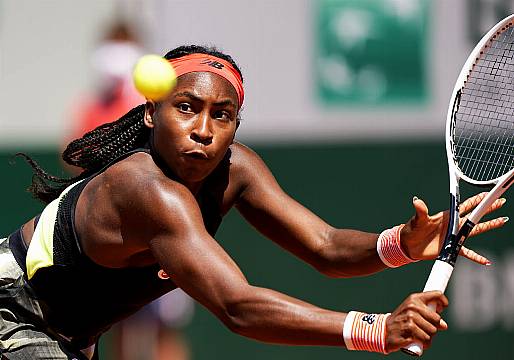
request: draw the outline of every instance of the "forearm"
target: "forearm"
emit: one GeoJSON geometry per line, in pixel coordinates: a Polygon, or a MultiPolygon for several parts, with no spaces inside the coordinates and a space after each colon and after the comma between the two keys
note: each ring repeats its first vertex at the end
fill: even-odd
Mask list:
{"type": "Polygon", "coordinates": [[[378,272],[386,268],[386,266],[380,258],[377,252],[377,244],[378,234],[368,233],[354,230],[333,228],[329,231],[325,245],[321,250],[322,255],[320,257],[322,262],[318,269],[325,274],[334,277],[343,277],[362,276],[378,272]]]}
{"type": "Polygon", "coordinates": [[[324,260],[324,265],[320,266],[320,270],[329,276],[338,277],[361,276],[377,272],[387,267],[397,267],[405,265],[414,261],[405,253],[404,246],[400,241],[400,234],[405,225],[402,224],[386,230],[382,231],[380,235],[351,230],[333,229],[329,231],[326,242],[327,246],[323,249],[321,258],[324,260]]]}
{"type": "Polygon", "coordinates": [[[302,301],[269,289],[249,286],[243,298],[229,305],[220,319],[235,333],[264,342],[294,345],[311,345],[344,346],[342,331],[346,314],[320,308],[302,301]]]}

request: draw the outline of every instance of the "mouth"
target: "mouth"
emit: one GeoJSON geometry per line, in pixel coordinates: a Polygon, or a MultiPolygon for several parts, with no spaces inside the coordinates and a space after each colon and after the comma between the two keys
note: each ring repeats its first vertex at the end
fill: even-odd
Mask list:
{"type": "Polygon", "coordinates": [[[184,153],[187,157],[200,160],[208,160],[209,158],[209,156],[204,151],[200,150],[192,150],[184,153]]]}

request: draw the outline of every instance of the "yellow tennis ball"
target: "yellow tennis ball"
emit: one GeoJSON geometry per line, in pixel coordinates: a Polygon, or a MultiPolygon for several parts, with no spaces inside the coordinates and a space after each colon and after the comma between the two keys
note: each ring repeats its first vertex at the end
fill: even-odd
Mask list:
{"type": "Polygon", "coordinates": [[[135,66],[133,72],[133,80],[136,88],[145,98],[156,101],[163,99],[173,88],[176,84],[176,74],[170,62],[158,55],[150,55],[142,56],[135,66]]]}

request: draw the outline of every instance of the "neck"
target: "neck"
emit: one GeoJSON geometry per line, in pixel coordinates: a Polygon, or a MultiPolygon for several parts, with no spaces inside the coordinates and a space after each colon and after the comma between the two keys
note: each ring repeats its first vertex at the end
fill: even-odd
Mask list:
{"type": "Polygon", "coordinates": [[[204,182],[205,181],[195,182],[190,182],[180,181],[183,185],[187,187],[195,197],[196,197],[198,193],[199,193],[204,182]]]}

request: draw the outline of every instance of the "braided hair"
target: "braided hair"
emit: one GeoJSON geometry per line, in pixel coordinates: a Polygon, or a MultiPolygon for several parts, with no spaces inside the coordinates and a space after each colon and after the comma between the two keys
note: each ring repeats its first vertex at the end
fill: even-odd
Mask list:
{"type": "MultiPolygon", "coordinates": [[[[47,204],[57,198],[66,187],[97,172],[116,159],[130,151],[144,146],[149,142],[150,130],[144,123],[145,104],[142,104],[132,109],[116,121],[101,125],[68,144],[62,155],[62,159],[67,163],[83,170],[78,176],[69,178],[61,178],[50,175],[26,154],[18,153],[17,155],[23,157],[33,169],[32,182],[28,190],[36,198],[47,204]]],[[[229,62],[238,72],[242,76],[240,69],[231,57],[221,52],[215,48],[195,45],[189,45],[176,48],[168,52],[163,58],[172,59],[195,53],[202,53],[218,57],[229,62]]]]}

